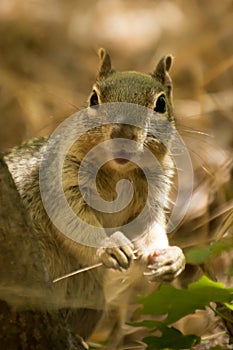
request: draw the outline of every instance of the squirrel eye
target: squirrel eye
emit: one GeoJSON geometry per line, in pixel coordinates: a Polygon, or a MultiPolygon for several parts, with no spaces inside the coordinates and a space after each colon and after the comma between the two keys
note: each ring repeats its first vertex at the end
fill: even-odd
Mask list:
{"type": "Polygon", "coordinates": [[[166,95],[162,94],[157,98],[156,103],[154,109],[155,112],[160,113],[165,113],[166,111],[166,103],[165,96],[166,95]]]}
{"type": "Polygon", "coordinates": [[[90,98],[90,106],[94,106],[99,104],[99,101],[97,93],[94,89],[90,98]]]}

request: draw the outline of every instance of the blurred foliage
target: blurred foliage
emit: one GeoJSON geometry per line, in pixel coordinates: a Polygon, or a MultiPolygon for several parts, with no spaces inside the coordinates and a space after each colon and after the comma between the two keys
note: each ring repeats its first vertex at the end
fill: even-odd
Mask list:
{"type": "MultiPolygon", "coordinates": [[[[188,349],[192,348],[196,345],[201,343],[201,339],[198,335],[190,334],[183,334],[179,329],[179,322],[178,324],[178,330],[175,323],[186,316],[194,314],[196,310],[206,309],[208,307],[212,308],[213,302],[223,305],[229,310],[232,310],[232,304],[228,303],[232,301],[233,288],[227,288],[221,283],[215,282],[209,279],[205,276],[202,276],[199,280],[193,283],[190,283],[187,289],[178,289],[170,285],[162,285],[159,290],[145,297],[144,296],[139,298],[139,304],[143,304],[143,308],[138,311],[139,314],[144,315],[145,319],[141,322],[136,322],[132,324],[136,327],[146,327],[151,335],[146,337],[143,340],[147,345],[146,349],[150,350],[157,349],[172,349],[176,350],[183,349],[188,349]],[[151,319],[151,315],[164,315],[163,320],[161,321],[151,319]]],[[[233,320],[231,320],[222,312],[218,311],[218,315],[224,319],[226,318],[233,325],[233,320]]],[[[203,339],[202,343],[206,343],[203,339]]]]}
{"type": "Polygon", "coordinates": [[[197,281],[189,284],[188,289],[177,289],[170,285],[162,285],[159,290],[155,292],[156,295],[152,293],[148,297],[139,297],[139,303],[143,304],[143,308],[139,313],[144,315],[151,314],[164,314],[167,316],[163,321],[164,324],[168,325],[177,321],[181,318],[189,314],[193,313],[198,309],[203,309],[212,302],[222,302],[226,303],[232,300],[233,287],[231,288],[227,288],[221,283],[212,281],[205,276],[203,276],[197,281]]]}
{"type": "Polygon", "coordinates": [[[212,243],[205,247],[197,247],[187,250],[186,255],[186,263],[192,264],[195,265],[199,265],[204,264],[211,261],[211,259],[219,255],[223,252],[230,250],[233,248],[233,242],[232,238],[226,238],[228,239],[224,239],[217,241],[213,241],[212,243]]]}

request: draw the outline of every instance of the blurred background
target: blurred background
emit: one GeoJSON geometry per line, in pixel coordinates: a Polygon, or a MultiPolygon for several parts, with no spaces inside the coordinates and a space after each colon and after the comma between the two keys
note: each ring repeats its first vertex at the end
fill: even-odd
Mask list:
{"type": "Polygon", "coordinates": [[[152,71],[157,61],[162,55],[171,53],[175,59],[171,74],[174,82],[174,99],[176,116],[181,126],[203,131],[216,138],[221,148],[232,147],[233,138],[232,127],[233,33],[233,3],[229,0],[198,1],[166,0],[91,0],[87,1],[73,0],[0,0],[0,149],[6,149],[34,136],[48,134],[58,122],[77,110],[84,107],[98,70],[98,61],[97,52],[99,47],[104,47],[110,52],[115,69],[139,70],[145,72],[152,71]]]}
{"type": "Polygon", "coordinates": [[[171,73],[174,85],[174,105],[178,129],[188,147],[193,162],[194,174],[194,191],[190,207],[182,223],[171,236],[171,242],[184,248],[186,252],[194,247],[206,247],[212,242],[224,239],[228,242],[217,256],[212,256],[203,266],[203,261],[196,262],[191,259],[181,279],[181,284],[185,286],[199,275],[198,269],[204,266],[204,270],[228,284],[232,284],[233,268],[232,238],[233,234],[233,179],[232,175],[233,157],[233,17],[233,2],[229,0],[185,0],[91,0],[87,1],[75,0],[0,0],[0,151],[4,151],[30,138],[49,134],[62,120],[85,106],[97,74],[99,65],[97,52],[100,47],[105,47],[111,55],[114,68],[120,70],[138,70],[144,72],[151,72],[162,55],[171,53],[175,58],[171,73]]]}

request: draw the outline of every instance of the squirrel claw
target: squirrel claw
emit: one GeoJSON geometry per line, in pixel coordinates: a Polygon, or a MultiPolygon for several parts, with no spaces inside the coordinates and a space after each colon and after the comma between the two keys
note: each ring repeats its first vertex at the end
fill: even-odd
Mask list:
{"type": "Polygon", "coordinates": [[[106,238],[103,243],[103,247],[99,248],[97,252],[99,256],[101,261],[105,267],[110,268],[116,269],[121,271],[129,268],[131,263],[134,258],[133,245],[121,232],[117,231],[111,236],[106,238]]]}
{"type": "Polygon", "coordinates": [[[185,264],[185,258],[183,253],[180,248],[175,246],[171,246],[161,250],[157,250],[155,255],[148,256],[148,260],[149,264],[147,267],[150,271],[148,272],[144,272],[144,275],[150,277],[150,281],[164,281],[168,282],[174,279],[184,270],[185,264]]]}

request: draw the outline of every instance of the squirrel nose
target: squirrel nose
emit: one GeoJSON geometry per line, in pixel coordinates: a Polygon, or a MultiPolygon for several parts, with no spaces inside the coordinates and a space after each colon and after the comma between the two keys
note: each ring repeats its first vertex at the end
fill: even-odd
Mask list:
{"type": "Polygon", "coordinates": [[[124,138],[132,140],[135,140],[136,138],[136,136],[132,127],[132,126],[125,124],[118,124],[114,125],[112,130],[110,136],[112,139],[117,138],[124,138]]]}

